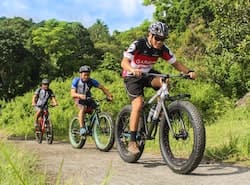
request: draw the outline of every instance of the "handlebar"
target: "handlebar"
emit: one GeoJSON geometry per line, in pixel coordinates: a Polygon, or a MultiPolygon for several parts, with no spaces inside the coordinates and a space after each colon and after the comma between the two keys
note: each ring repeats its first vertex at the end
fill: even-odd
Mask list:
{"type": "MultiPolygon", "coordinates": [[[[52,108],[60,105],[54,105],[50,104],[46,106],[48,107],[46,108],[52,108]]],[[[32,105],[34,107],[38,105],[32,105]]],[[[40,108],[45,108],[45,106],[44,106],[40,108]]]]}
{"type": "Polygon", "coordinates": [[[97,99],[93,97],[86,97],[86,100],[93,100],[99,102],[106,100],[107,101],[113,101],[111,100],[106,97],[101,99],[97,99]]]}
{"type": "Polygon", "coordinates": [[[191,76],[188,74],[181,73],[177,75],[169,74],[165,74],[151,73],[142,73],[143,76],[155,76],[160,77],[165,79],[170,78],[181,78],[188,79],[193,79],[189,77],[191,76]]]}

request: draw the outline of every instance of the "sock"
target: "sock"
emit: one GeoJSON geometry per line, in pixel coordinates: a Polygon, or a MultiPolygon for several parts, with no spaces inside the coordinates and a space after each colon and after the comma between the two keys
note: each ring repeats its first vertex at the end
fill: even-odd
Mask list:
{"type": "Polygon", "coordinates": [[[131,136],[130,141],[136,141],[136,135],[137,131],[131,131],[131,136]]]}

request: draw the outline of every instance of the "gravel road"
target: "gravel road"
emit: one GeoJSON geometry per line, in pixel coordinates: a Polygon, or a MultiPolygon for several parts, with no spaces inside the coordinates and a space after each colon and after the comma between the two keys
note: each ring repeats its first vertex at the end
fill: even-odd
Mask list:
{"type": "Polygon", "coordinates": [[[250,185],[250,168],[235,165],[217,164],[207,164],[203,163],[189,175],[181,175],[173,173],[165,164],[161,156],[148,153],[145,152],[137,163],[131,164],[125,162],[120,158],[116,149],[113,149],[109,152],[101,152],[96,149],[95,145],[87,144],[81,149],[73,149],[69,143],[55,142],[51,145],[45,143],[41,144],[36,143],[36,141],[12,141],[17,146],[26,150],[34,151],[39,157],[39,163],[43,171],[45,170],[49,175],[52,182],[55,182],[55,178],[60,171],[60,166],[62,163],[61,178],[61,185],[99,185],[103,184],[114,185],[250,185]]]}

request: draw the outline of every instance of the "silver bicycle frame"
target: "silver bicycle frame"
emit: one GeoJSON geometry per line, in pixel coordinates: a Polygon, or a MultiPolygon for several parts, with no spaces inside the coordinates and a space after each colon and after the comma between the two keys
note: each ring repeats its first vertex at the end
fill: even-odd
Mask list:
{"type": "MultiPolygon", "coordinates": [[[[153,115],[153,119],[155,119],[159,118],[159,115],[162,110],[163,110],[164,114],[165,117],[169,127],[172,133],[174,134],[174,132],[171,125],[167,112],[166,108],[164,103],[167,97],[168,95],[169,97],[168,84],[164,81],[166,80],[162,80],[162,87],[158,90],[154,96],[149,99],[148,104],[150,104],[156,99],[157,99],[157,103],[155,111],[153,115]]],[[[154,76],[158,76],[157,74],[154,76]]]]}

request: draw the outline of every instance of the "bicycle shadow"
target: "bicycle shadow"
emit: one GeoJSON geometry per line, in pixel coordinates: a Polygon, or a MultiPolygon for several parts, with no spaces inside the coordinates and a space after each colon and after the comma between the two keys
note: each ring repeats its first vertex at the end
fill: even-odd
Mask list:
{"type": "MultiPolygon", "coordinates": [[[[199,166],[192,172],[189,174],[187,175],[196,176],[219,176],[232,175],[239,174],[243,173],[250,172],[250,167],[246,167],[232,164],[222,163],[215,163],[201,162],[199,166]]],[[[144,158],[143,160],[139,161],[137,161],[137,164],[141,164],[142,165],[146,168],[155,168],[161,166],[166,166],[166,168],[168,168],[167,164],[164,162],[162,158],[156,158],[152,159],[148,158],[144,158]]]]}
{"type": "Polygon", "coordinates": [[[241,166],[233,164],[221,163],[209,163],[203,162],[189,175],[198,176],[220,176],[240,174],[245,173],[250,171],[250,168],[248,167],[241,166]]]}
{"type": "Polygon", "coordinates": [[[163,160],[162,158],[152,158],[154,159],[150,158],[145,158],[141,159],[135,163],[143,165],[145,168],[154,168],[160,166],[166,166],[166,164],[163,160]]]}

